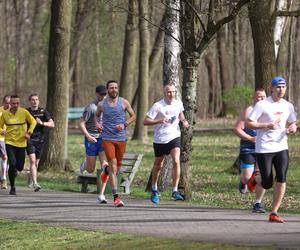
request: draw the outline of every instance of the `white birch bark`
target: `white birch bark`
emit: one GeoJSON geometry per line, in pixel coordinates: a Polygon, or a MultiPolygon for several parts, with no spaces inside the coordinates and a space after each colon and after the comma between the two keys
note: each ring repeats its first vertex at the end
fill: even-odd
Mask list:
{"type": "MultiPolygon", "coordinates": [[[[286,20],[286,17],[282,16],[280,16],[276,17],[274,32],[274,42],[275,56],[276,61],[277,59],[278,53],[281,42],[282,35],[284,32],[286,20]]],[[[287,1],[289,0],[278,0],[277,8],[277,12],[279,10],[285,10],[287,7],[287,1]]],[[[291,1],[292,3],[292,0],[291,1]]]]}
{"type": "Polygon", "coordinates": [[[181,99],[180,87],[179,78],[180,55],[181,50],[180,45],[177,41],[180,41],[179,23],[180,15],[179,9],[180,11],[180,0],[167,0],[166,2],[167,10],[166,8],[165,31],[165,37],[164,41],[165,45],[164,53],[163,72],[163,83],[164,85],[172,83],[176,86],[178,95],[176,96],[181,99]],[[171,34],[172,36],[168,35],[171,34]]]}

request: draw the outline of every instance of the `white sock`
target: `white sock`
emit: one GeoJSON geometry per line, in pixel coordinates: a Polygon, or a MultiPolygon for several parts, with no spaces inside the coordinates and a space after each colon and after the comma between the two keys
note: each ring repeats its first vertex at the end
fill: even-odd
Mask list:
{"type": "Polygon", "coordinates": [[[177,192],[178,191],[178,187],[173,187],[173,192],[177,192]]]}
{"type": "Polygon", "coordinates": [[[252,204],[261,203],[261,200],[254,200],[254,203],[252,204]]]}
{"type": "Polygon", "coordinates": [[[153,184],[155,185],[152,185],[152,189],[153,191],[157,191],[158,187],[157,188],[157,184],[153,184]]]}

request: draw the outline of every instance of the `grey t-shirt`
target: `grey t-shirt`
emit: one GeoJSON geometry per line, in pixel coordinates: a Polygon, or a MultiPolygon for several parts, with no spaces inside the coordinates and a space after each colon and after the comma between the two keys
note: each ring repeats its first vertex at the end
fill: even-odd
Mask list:
{"type": "MultiPolygon", "coordinates": [[[[98,138],[102,136],[102,134],[98,132],[95,126],[94,119],[94,115],[97,109],[97,103],[98,102],[94,101],[93,102],[89,104],[86,106],[82,115],[82,117],[85,121],[86,128],[90,135],[96,138],[98,138]]],[[[100,116],[100,120],[101,122],[101,118],[100,116]]]]}

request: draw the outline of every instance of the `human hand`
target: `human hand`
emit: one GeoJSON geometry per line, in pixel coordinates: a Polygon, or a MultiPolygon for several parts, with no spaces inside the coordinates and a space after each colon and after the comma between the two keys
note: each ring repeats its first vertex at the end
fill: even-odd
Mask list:
{"type": "Polygon", "coordinates": [[[118,131],[123,131],[121,130],[125,129],[125,125],[123,124],[118,124],[117,123],[116,128],[118,131]]]}
{"type": "Polygon", "coordinates": [[[37,124],[42,125],[43,125],[43,123],[40,118],[36,118],[36,120],[37,124]]]}
{"type": "Polygon", "coordinates": [[[297,127],[296,123],[293,123],[291,124],[287,127],[286,132],[287,134],[291,133],[295,133],[297,131],[297,127]]]}
{"type": "Polygon", "coordinates": [[[31,133],[30,135],[27,131],[24,136],[27,140],[29,140],[31,135],[31,133]]]}
{"type": "Polygon", "coordinates": [[[90,143],[96,143],[97,141],[97,139],[95,137],[89,136],[87,138],[90,143]]]}

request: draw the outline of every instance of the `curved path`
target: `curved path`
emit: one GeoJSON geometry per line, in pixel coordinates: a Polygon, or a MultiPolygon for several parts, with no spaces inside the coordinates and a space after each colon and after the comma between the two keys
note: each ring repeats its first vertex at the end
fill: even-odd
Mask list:
{"type": "Polygon", "coordinates": [[[285,224],[271,223],[267,222],[268,214],[255,214],[250,211],[234,209],[218,209],[186,204],[182,202],[163,202],[158,205],[153,205],[149,200],[140,200],[124,196],[125,207],[119,208],[113,207],[111,198],[107,205],[100,205],[95,202],[96,195],[70,192],[58,192],[45,190],[35,193],[31,190],[18,187],[16,196],[9,196],[7,190],[0,190],[0,218],[23,220],[47,223],[54,225],[58,224],[93,230],[101,230],[113,232],[124,232],[133,234],[199,241],[258,246],[270,245],[281,248],[300,248],[300,215],[284,214],[285,224]]]}

